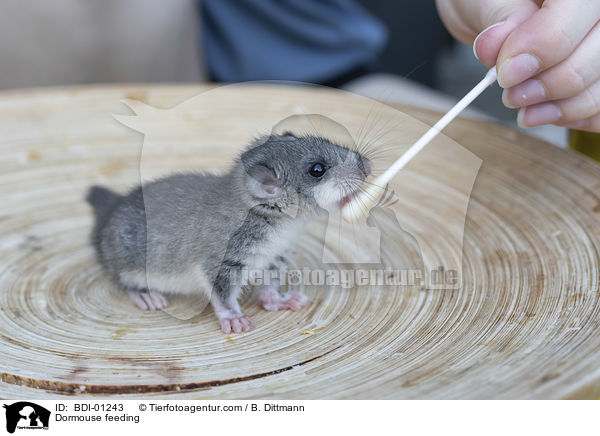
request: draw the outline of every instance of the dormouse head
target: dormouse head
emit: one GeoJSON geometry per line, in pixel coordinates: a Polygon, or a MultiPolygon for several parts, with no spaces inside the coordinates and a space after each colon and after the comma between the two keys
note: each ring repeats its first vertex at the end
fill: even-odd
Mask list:
{"type": "Polygon", "coordinates": [[[262,204],[266,208],[287,212],[294,207],[301,213],[315,214],[323,210],[331,211],[342,207],[359,192],[360,188],[373,169],[371,162],[355,150],[350,136],[341,125],[318,115],[304,115],[291,117],[278,124],[270,135],[258,139],[240,158],[245,174],[245,185],[254,204],[262,204]],[[309,132],[300,128],[307,122],[311,123],[309,132]]]}

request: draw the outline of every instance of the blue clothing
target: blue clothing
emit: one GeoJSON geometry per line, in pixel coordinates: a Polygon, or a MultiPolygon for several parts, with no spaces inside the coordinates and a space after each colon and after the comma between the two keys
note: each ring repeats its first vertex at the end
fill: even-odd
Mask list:
{"type": "Polygon", "coordinates": [[[386,42],[388,32],[379,21],[353,0],[203,0],[203,35],[206,65],[214,78],[219,81],[230,82],[273,79],[312,82],[325,82],[356,68],[374,61],[386,42]]]}

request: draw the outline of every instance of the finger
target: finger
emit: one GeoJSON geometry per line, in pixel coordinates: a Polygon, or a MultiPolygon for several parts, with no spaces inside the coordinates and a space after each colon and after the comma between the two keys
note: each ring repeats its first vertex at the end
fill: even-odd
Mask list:
{"type": "Polygon", "coordinates": [[[489,58],[487,47],[493,47],[495,54],[489,62],[494,63],[501,45],[504,40],[513,29],[538,10],[543,0],[436,0],[436,5],[440,16],[446,27],[455,38],[468,45],[472,45],[477,36],[480,35],[481,49],[475,51],[481,60],[489,58]],[[501,24],[503,28],[492,32],[490,26],[501,24]]]}
{"type": "Polygon", "coordinates": [[[474,55],[485,65],[490,68],[495,64],[501,48],[508,36],[521,24],[527,20],[537,12],[539,8],[535,1],[528,1],[516,0],[518,1],[500,2],[496,2],[488,8],[482,16],[479,29],[485,29],[479,33],[473,43],[473,47],[474,55]]]}
{"type": "Polygon", "coordinates": [[[600,80],[582,92],[573,97],[561,100],[552,101],[530,106],[520,109],[518,117],[518,123],[523,127],[529,127],[546,124],[559,123],[568,123],[587,119],[600,114],[600,80]]]}
{"type": "Polygon", "coordinates": [[[573,129],[581,130],[600,133],[600,114],[586,119],[568,123],[559,123],[559,125],[565,127],[573,129]]]}
{"type": "Polygon", "coordinates": [[[469,3],[459,0],[435,0],[438,13],[443,23],[454,38],[468,45],[470,45],[478,31],[471,25],[475,15],[468,7],[469,3]]]}
{"type": "Polygon", "coordinates": [[[546,0],[540,9],[526,21],[520,25],[508,36],[501,49],[497,60],[498,70],[498,83],[504,88],[510,88],[557,64],[565,59],[571,54],[596,23],[600,15],[600,2],[595,0],[546,0]]]}
{"type": "Polygon", "coordinates": [[[534,77],[516,86],[504,90],[503,101],[506,106],[513,108],[527,106],[543,102],[568,98],[582,92],[589,86],[600,79],[600,57],[597,52],[600,45],[600,23],[597,23],[573,53],[566,60],[534,77]]]}

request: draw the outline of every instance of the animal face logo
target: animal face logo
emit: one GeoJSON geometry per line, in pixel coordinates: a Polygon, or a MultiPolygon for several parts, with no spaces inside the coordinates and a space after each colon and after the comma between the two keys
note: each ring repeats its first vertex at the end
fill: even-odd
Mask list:
{"type": "Polygon", "coordinates": [[[18,402],[10,405],[4,405],[6,417],[6,429],[8,433],[14,433],[17,428],[22,429],[48,429],[50,416],[51,412],[43,407],[31,402],[18,402]]]}

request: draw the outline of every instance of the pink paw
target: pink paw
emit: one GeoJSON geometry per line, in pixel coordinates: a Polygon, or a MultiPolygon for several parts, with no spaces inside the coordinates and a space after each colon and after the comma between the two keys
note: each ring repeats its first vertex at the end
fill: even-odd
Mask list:
{"type": "Polygon", "coordinates": [[[308,297],[300,292],[290,291],[284,294],[280,294],[277,290],[271,291],[261,291],[260,299],[264,309],[269,311],[286,310],[298,311],[308,303],[308,297]]]}
{"type": "Polygon", "coordinates": [[[221,319],[220,323],[222,331],[226,334],[233,333],[241,333],[246,332],[250,330],[254,327],[254,322],[247,316],[242,316],[238,318],[226,319],[221,319]]]}
{"type": "Polygon", "coordinates": [[[154,311],[163,309],[168,306],[168,301],[165,296],[159,293],[134,290],[129,290],[128,292],[131,300],[141,309],[147,311],[154,311]]]}

